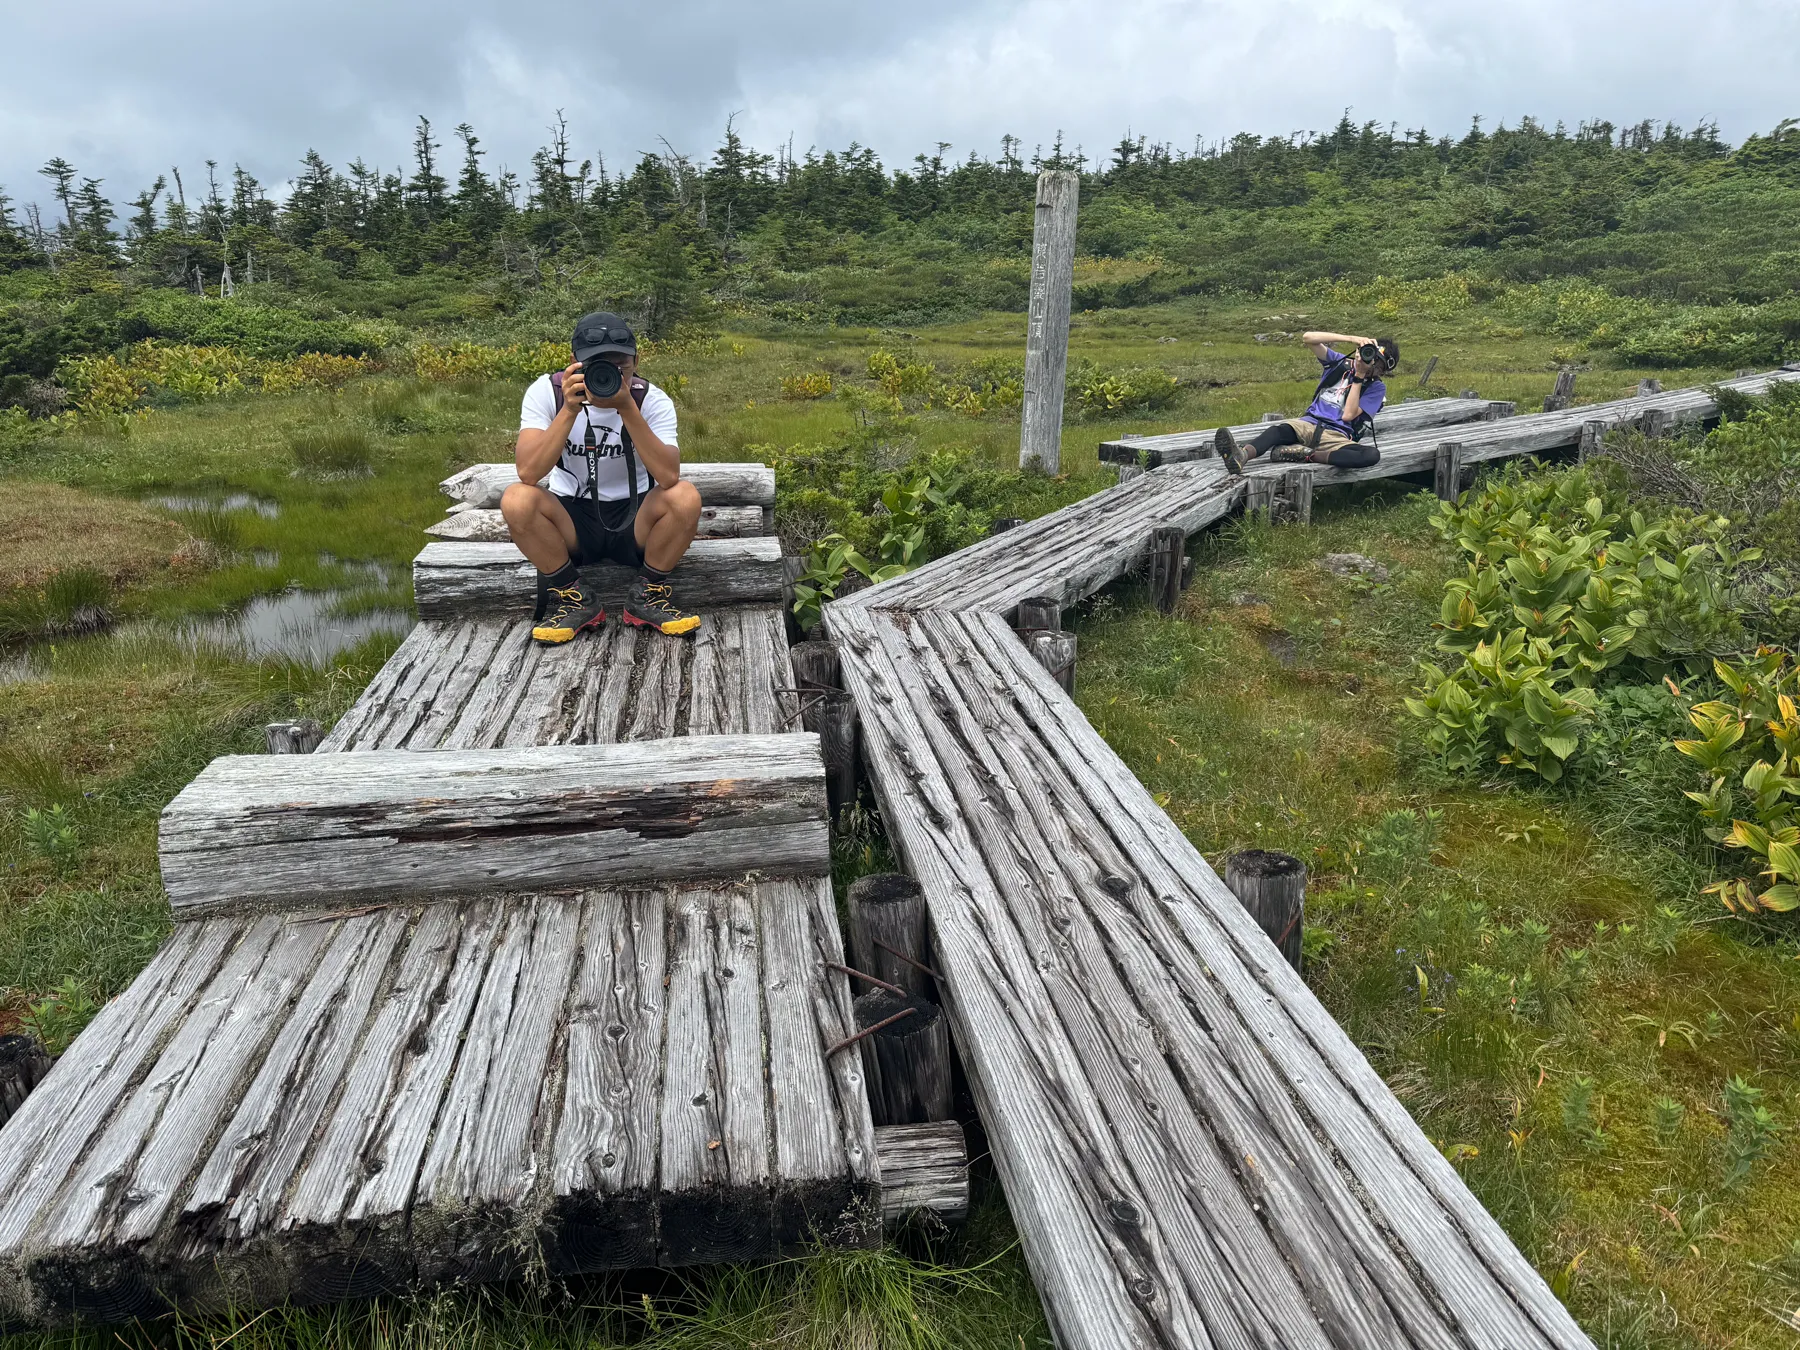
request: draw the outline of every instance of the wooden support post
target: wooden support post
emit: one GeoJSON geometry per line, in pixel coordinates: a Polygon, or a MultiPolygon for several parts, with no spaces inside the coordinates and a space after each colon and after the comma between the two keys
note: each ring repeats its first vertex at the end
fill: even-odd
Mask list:
{"type": "Polygon", "coordinates": [[[1028,634],[1034,631],[1061,631],[1061,602],[1057,597],[1037,596],[1021,600],[1017,608],[1015,627],[1021,634],[1028,634]]]}
{"type": "Polygon", "coordinates": [[[1636,397],[1645,397],[1662,392],[1660,381],[1654,378],[1646,378],[1639,381],[1636,390],[1636,397]]]}
{"type": "Polygon", "coordinates": [[[1564,365],[1559,370],[1552,394],[1545,398],[1543,412],[1559,411],[1568,407],[1572,400],[1574,390],[1576,371],[1572,366],[1564,365]]]}
{"type": "Polygon", "coordinates": [[[989,531],[990,537],[1004,532],[1026,523],[1023,518],[1009,517],[1002,517],[994,520],[990,526],[989,531]]]}
{"type": "Polygon", "coordinates": [[[1117,483],[1123,485],[1145,474],[1149,471],[1141,465],[1135,464],[1118,464],[1117,469],[1117,483]]]}
{"type": "Polygon", "coordinates": [[[1436,447],[1434,467],[1434,492],[1440,500],[1453,503],[1460,497],[1462,466],[1464,449],[1462,444],[1457,442],[1445,442],[1436,447]]]}
{"type": "Polygon", "coordinates": [[[1310,525],[1313,500],[1314,470],[1302,467],[1296,467],[1283,472],[1280,479],[1279,499],[1281,504],[1280,516],[1288,523],[1300,525],[1310,525]]]}
{"type": "Polygon", "coordinates": [[[1261,417],[1261,422],[1268,424],[1277,423],[1286,420],[1286,414],[1279,411],[1264,412],[1261,417]]]}
{"type": "Polygon", "coordinates": [[[833,817],[857,800],[858,742],[859,724],[856,706],[852,695],[836,690],[828,690],[808,699],[802,717],[804,729],[818,734],[824,763],[828,807],[833,817]]]}
{"type": "Polygon", "coordinates": [[[1074,633],[1058,632],[1033,632],[1027,639],[1029,649],[1034,659],[1056,679],[1066,693],[1073,694],[1075,685],[1075,673],[1077,653],[1077,643],[1074,633]]]}
{"type": "Polygon", "coordinates": [[[926,903],[920,886],[912,877],[899,873],[879,873],[861,877],[850,885],[847,898],[851,958],[856,968],[904,989],[909,996],[933,997],[936,993],[931,977],[921,968],[933,965],[926,903]]]}
{"type": "Polygon", "coordinates": [[[1020,468],[1035,466],[1052,475],[1060,471],[1060,449],[1080,176],[1073,171],[1047,171],[1038,176],[1021,425],[1020,468]]]}
{"type": "Polygon", "coordinates": [[[315,750],[323,737],[322,726],[315,720],[310,718],[268,723],[265,727],[265,742],[268,754],[310,754],[315,750]]]}
{"type": "Polygon", "coordinates": [[[1477,391],[1472,388],[1465,388],[1458,393],[1457,398],[1474,400],[1480,397],[1477,391]]]}
{"type": "Polygon", "coordinates": [[[1577,451],[1577,462],[1585,462],[1601,453],[1603,448],[1606,424],[1598,420],[1584,421],[1577,451]]]}
{"type": "Polygon", "coordinates": [[[806,635],[794,611],[795,596],[794,584],[806,569],[806,561],[797,555],[783,555],[781,559],[782,595],[782,607],[787,638],[791,645],[805,640],[806,635]]]}
{"type": "Polygon", "coordinates": [[[1511,417],[1516,414],[1517,404],[1513,401],[1496,401],[1490,403],[1483,416],[1483,421],[1496,421],[1511,417]]]}
{"type": "Polygon", "coordinates": [[[1244,512],[1247,517],[1260,511],[1267,513],[1273,510],[1276,480],[1268,475],[1256,475],[1246,478],[1244,512]]]}
{"type": "Polygon", "coordinates": [[[43,1045],[30,1035],[18,1034],[0,1036],[0,1127],[4,1125],[22,1106],[26,1097],[50,1070],[51,1060],[43,1045]]]}
{"type": "Polygon", "coordinates": [[[790,660],[797,687],[801,689],[822,690],[836,690],[841,688],[838,652],[830,642],[812,640],[800,642],[790,649],[790,660]]]}
{"type": "Polygon", "coordinates": [[[1236,852],[1227,861],[1224,877],[1227,886],[1277,946],[1291,966],[1300,971],[1301,965],[1306,867],[1300,859],[1284,853],[1257,849],[1236,852]]]}
{"type": "Polygon", "coordinates": [[[1671,418],[1669,410],[1661,408],[1649,408],[1644,411],[1639,420],[1640,428],[1646,437],[1652,439],[1660,439],[1668,434],[1671,418]]]}
{"type": "Polygon", "coordinates": [[[1755,374],[1754,368],[1738,368],[1735,373],[1735,378],[1743,378],[1755,374]]]}
{"type": "Polygon", "coordinates": [[[1417,387],[1422,389],[1428,386],[1439,360],[1439,356],[1433,355],[1429,360],[1420,377],[1417,387]]]}
{"type": "Polygon", "coordinates": [[[961,1122],[951,1120],[919,1124],[879,1126],[873,1131],[878,1170],[880,1175],[883,1220],[890,1228],[917,1211],[928,1211],[944,1222],[958,1222],[966,1217],[970,1202],[966,1142],[961,1122]]]}
{"type": "Polygon", "coordinates": [[[916,996],[902,996],[878,988],[857,997],[853,1005],[859,1032],[887,1023],[860,1041],[873,1123],[878,1126],[940,1121],[949,1118],[951,1097],[951,1054],[948,1022],[936,1002],[916,996]]]}
{"type": "Polygon", "coordinates": [[[1173,614],[1180,598],[1182,561],[1185,556],[1186,534],[1180,527],[1160,527],[1152,532],[1148,554],[1150,591],[1155,604],[1163,614],[1173,614]]]}

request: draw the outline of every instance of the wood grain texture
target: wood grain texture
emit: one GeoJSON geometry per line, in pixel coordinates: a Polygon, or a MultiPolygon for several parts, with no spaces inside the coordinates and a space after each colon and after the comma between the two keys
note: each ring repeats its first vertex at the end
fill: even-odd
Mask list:
{"type": "Polygon", "coordinates": [[[1037,181],[1021,417],[1020,468],[1034,465],[1051,474],[1059,472],[1073,274],[1081,176],[1063,169],[1040,172],[1037,181]]]}
{"type": "Polygon", "coordinates": [[[1066,699],[1031,661],[998,614],[887,613],[832,607],[827,619],[857,698],[887,711],[866,748],[891,833],[930,901],[949,1012],[1008,1198],[1061,1345],[1213,1344],[1511,1346],[1588,1344],[1536,1275],[1464,1189],[1443,1185],[1448,1168],[1354,1051],[1214,876],[1066,699]],[[1336,1034],[1331,1056],[1320,1061],[1320,1038],[1336,1034]]]}
{"type": "MultiPolygon", "coordinates": [[[[413,561],[414,596],[422,618],[530,617],[536,594],[536,572],[511,543],[428,543],[413,561]]],[[[780,540],[772,538],[696,539],[673,574],[679,597],[690,608],[779,603],[782,591],[780,540]]],[[[583,579],[609,608],[622,605],[638,570],[607,562],[583,568],[583,579]]]]}
{"type": "Polygon", "coordinates": [[[374,896],[460,894],[523,887],[646,882],[752,872],[817,874],[829,868],[822,766],[816,737],[803,736],[695,737],[619,746],[551,746],[512,750],[295,757],[229,756],[216,760],[162,812],[159,853],[165,887],[177,912],[279,907],[374,896]]]}
{"type": "MultiPolygon", "coordinates": [[[[715,507],[766,507],[775,504],[775,477],[773,467],[757,463],[683,463],[681,476],[699,489],[704,504],[715,507]]],[[[440,491],[454,500],[478,509],[497,509],[504,489],[519,480],[515,464],[508,463],[484,463],[468,467],[440,483],[440,491]]]]}
{"type": "Polygon", "coordinates": [[[951,1223],[965,1218],[970,1203],[966,1140],[961,1122],[948,1120],[939,1122],[876,1127],[875,1146],[881,1174],[883,1218],[890,1225],[898,1224],[917,1211],[926,1210],[951,1223]]]}

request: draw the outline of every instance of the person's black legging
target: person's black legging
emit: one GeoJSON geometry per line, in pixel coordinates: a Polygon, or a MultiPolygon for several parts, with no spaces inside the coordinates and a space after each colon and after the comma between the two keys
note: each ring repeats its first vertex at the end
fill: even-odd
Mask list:
{"type": "MultiPolygon", "coordinates": [[[[1346,468],[1370,467],[1379,461],[1379,451],[1374,445],[1357,442],[1336,448],[1326,453],[1324,462],[1333,467],[1346,468]]],[[[1304,444],[1302,438],[1290,423],[1272,423],[1248,443],[1252,458],[1259,456],[1278,446],[1304,444]]]]}

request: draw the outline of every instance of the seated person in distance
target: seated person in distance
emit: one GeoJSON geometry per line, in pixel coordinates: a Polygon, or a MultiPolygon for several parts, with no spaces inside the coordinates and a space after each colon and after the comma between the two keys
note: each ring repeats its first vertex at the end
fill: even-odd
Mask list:
{"type": "Polygon", "coordinates": [[[1238,445],[1229,428],[1221,427],[1215,435],[1215,447],[1229,474],[1240,473],[1248,460],[1266,452],[1276,462],[1313,462],[1341,468],[1369,467],[1380,460],[1376,444],[1363,444],[1385,399],[1386,389],[1381,376],[1397,367],[1400,353],[1396,342],[1387,336],[1377,339],[1322,332],[1306,332],[1302,336],[1324,368],[1311,403],[1303,416],[1271,424],[1243,447],[1238,445]],[[1351,349],[1349,356],[1330,345],[1339,343],[1351,349]]]}
{"type": "Polygon", "coordinates": [[[582,316],[574,329],[571,366],[538,378],[524,394],[515,458],[520,482],[507,487],[500,504],[513,541],[538,572],[538,598],[532,637],[544,644],[562,643],[605,623],[606,613],[591,585],[583,584],[578,568],[611,561],[639,571],[621,614],[623,621],[673,635],[693,632],[702,620],[677,606],[669,578],[695,536],[701,512],[700,492],[681,476],[676,409],[667,393],[637,377],[637,345],[631,328],[616,314],[601,312],[582,316]],[[616,392],[606,396],[588,392],[588,381],[601,361],[616,367],[621,375],[616,392]],[[534,486],[548,474],[548,490],[534,486]]]}

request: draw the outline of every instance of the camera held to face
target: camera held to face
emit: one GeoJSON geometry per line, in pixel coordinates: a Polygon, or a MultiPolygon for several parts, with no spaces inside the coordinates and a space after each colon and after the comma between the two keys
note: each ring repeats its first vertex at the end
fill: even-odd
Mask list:
{"type": "Polygon", "coordinates": [[[595,356],[583,363],[583,374],[585,390],[591,399],[608,398],[618,393],[623,383],[623,375],[618,365],[602,356],[595,356]]]}

